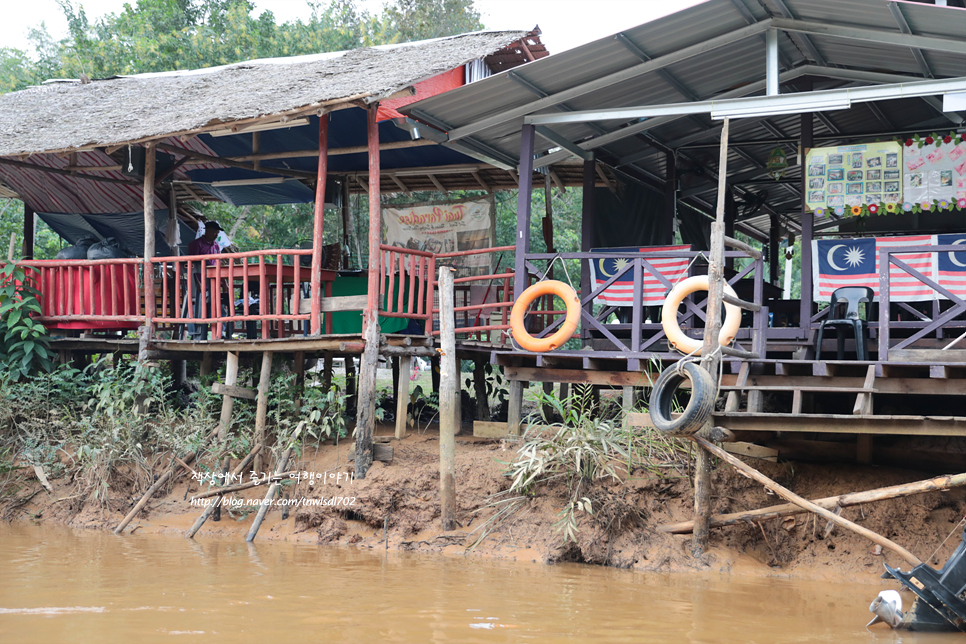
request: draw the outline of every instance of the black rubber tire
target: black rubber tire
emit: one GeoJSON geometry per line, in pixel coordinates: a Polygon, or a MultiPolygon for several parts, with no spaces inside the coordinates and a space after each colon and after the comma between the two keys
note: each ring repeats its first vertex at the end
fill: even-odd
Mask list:
{"type": "Polygon", "coordinates": [[[714,378],[705,369],[695,362],[685,362],[682,366],[674,365],[664,370],[654,385],[650,398],[650,414],[652,425],[664,434],[671,436],[689,436],[700,430],[712,416],[716,397],[716,384],[714,378]],[[672,419],[672,407],[674,394],[685,378],[691,382],[692,392],[690,400],[687,406],[679,417],[672,419]]]}

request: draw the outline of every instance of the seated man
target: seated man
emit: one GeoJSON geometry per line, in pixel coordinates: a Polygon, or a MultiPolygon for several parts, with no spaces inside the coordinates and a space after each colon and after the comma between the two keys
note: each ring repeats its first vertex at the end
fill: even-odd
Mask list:
{"type": "MultiPolygon", "coordinates": [[[[203,222],[204,230],[202,235],[191,242],[188,248],[188,254],[192,256],[219,254],[221,250],[220,246],[216,240],[223,229],[214,221],[203,222]]],[[[201,267],[196,265],[193,270],[194,292],[194,316],[198,318],[209,317],[209,307],[214,289],[214,280],[209,280],[206,286],[206,295],[204,303],[199,296],[201,289],[201,267]]],[[[208,324],[188,324],[188,332],[193,340],[207,340],[208,324]]],[[[217,260],[212,259],[205,262],[210,266],[214,266],[217,260]]],[[[229,328],[226,323],[225,328],[229,328]]]]}

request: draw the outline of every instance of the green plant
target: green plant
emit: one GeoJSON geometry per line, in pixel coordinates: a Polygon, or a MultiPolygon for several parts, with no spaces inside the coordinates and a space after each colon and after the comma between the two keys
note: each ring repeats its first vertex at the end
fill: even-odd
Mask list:
{"type": "Polygon", "coordinates": [[[324,391],[320,388],[307,388],[303,398],[302,415],[307,422],[306,433],[317,440],[332,438],[337,441],[346,437],[348,433],[347,428],[346,396],[338,386],[333,384],[328,391],[324,391]]]}
{"type": "MultiPolygon", "coordinates": [[[[486,397],[490,404],[496,402],[498,406],[502,406],[508,399],[509,389],[508,382],[500,369],[495,367],[489,363],[484,364],[486,397]]],[[[466,390],[471,391],[475,391],[475,385],[473,377],[467,377],[464,382],[466,390]]]]}
{"type": "Polygon", "coordinates": [[[7,262],[0,270],[2,281],[0,288],[0,347],[3,357],[3,364],[11,380],[16,381],[37,370],[50,371],[52,367],[49,338],[43,325],[33,320],[31,316],[41,313],[38,290],[30,285],[25,269],[15,262],[7,262]]]}

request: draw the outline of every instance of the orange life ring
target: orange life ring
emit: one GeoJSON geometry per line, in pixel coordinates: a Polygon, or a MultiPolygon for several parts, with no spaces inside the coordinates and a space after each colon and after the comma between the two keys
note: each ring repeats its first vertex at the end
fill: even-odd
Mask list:
{"type": "MultiPolygon", "coordinates": [[[[685,297],[698,290],[709,290],[709,279],[707,275],[701,275],[688,278],[674,286],[666,298],[662,311],[662,325],[670,343],[680,351],[686,354],[701,355],[701,350],[704,344],[703,339],[695,339],[684,334],[677,322],[677,314],[679,306],[685,297]]],[[[725,303],[725,319],[722,324],[718,339],[720,345],[727,346],[734,340],[741,322],[741,312],[738,306],[725,303]]],[[[730,284],[724,283],[724,292],[733,297],[738,297],[730,284]]]]}
{"type": "Polygon", "coordinates": [[[535,352],[546,352],[558,348],[571,338],[577,327],[581,314],[580,300],[573,288],[566,284],[557,280],[547,280],[533,284],[522,292],[513,305],[510,317],[510,325],[513,338],[522,349],[535,352]],[[555,295],[565,302],[567,310],[564,322],[555,333],[545,338],[535,338],[528,333],[524,324],[524,317],[530,304],[543,295],[555,295]]]}

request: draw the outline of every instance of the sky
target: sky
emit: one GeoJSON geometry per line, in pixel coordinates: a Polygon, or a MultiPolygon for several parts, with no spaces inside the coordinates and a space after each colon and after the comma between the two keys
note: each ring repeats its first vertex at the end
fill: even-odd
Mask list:
{"type": "MultiPolygon", "coordinates": [[[[502,30],[531,29],[538,24],[543,32],[542,39],[552,55],[700,3],[705,0],[475,0],[487,28],[502,30]]],[[[30,29],[44,23],[56,40],[66,35],[66,22],[55,0],[32,0],[28,2],[5,0],[0,29],[0,47],[10,47],[24,50],[28,48],[27,35],[30,29]]],[[[271,10],[279,23],[301,18],[306,19],[311,13],[306,0],[254,0],[256,16],[266,10],[271,10]]],[[[123,10],[124,0],[73,0],[74,6],[83,6],[90,19],[123,10]]],[[[378,13],[385,0],[362,0],[364,7],[372,13],[378,13]]],[[[127,0],[133,5],[137,0],[127,0]]]]}

